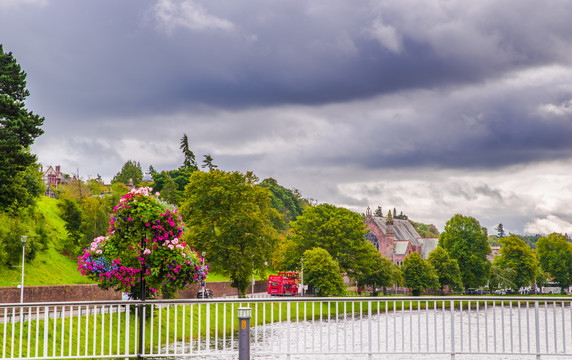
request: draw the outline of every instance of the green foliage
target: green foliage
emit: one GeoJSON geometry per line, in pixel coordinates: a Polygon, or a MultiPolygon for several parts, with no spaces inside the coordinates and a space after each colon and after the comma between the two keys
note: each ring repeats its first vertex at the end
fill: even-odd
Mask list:
{"type": "Polygon", "coordinates": [[[561,234],[553,233],[546,237],[542,237],[536,242],[539,262],[542,269],[551,275],[554,281],[561,287],[562,291],[571,285],[572,281],[572,245],[566,240],[566,236],[561,234]]]}
{"type": "Polygon", "coordinates": [[[461,290],[463,286],[461,278],[461,274],[459,266],[455,259],[451,259],[446,251],[442,247],[438,246],[429,254],[428,263],[432,265],[438,277],[442,295],[444,292],[444,287],[448,286],[454,290],[457,291],[461,290]]]}
{"type": "Polygon", "coordinates": [[[132,160],[128,160],[122,167],[121,171],[115,175],[111,182],[116,183],[118,182],[128,186],[132,180],[134,187],[138,187],[141,183],[143,178],[143,174],[140,163],[132,160]]]}
{"type": "Polygon", "coordinates": [[[432,265],[426,261],[416,252],[412,252],[403,262],[402,271],[406,287],[411,288],[414,296],[419,296],[422,290],[428,288],[435,289],[439,288],[439,278],[432,265]]]}
{"type": "Polygon", "coordinates": [[[191,174],[197,170],[192,167],[181,167],[177,170],[163,171],[159,173],[153,171],[151,174],[153,181],[153,190],[161,193],[161,197],[166,201],[175,205],[181,205],[181,201],[183,197],[184,190],[189,181],[191,174]]]}
{"type": "Polygon", "coordinates": [[[213,159],[210,153],[205,155],[204,154],[204,158],[202,168],[207,168],[208,170],[212,170],[217,168],[219,167],[213,164],[213,159]]]}
{"type": "Polygon", "coordinates": [[[292,238],[293,243],[286,256],[286,264],[290,268],[294,268],[304,252],[317,247],[324,249],[337,261],[343,271],[355,277],[362,263],[366,261],[367,256],[366,247],[368,243],[365,239],[366,230],[362,219],[359,214],[328,204],[321,204],[317,206],[306,208],[301,216],[291,224],[294,234],[292,238]]]}
{"type": "Polygon", "coordinates": [[[45,119],[25,109],[25,101],[30,92],[26,89],[26,74],[16,61],[11,52],[5,53],[1,44],[0,46],[0,211],[15,211],[19,208],[32,204],[34,198],[41,192],[38,188],[36,157],[27,150],[43,132],[40,127],[45,119]]]}
{"type": "Polygon", "coordinates": [[[182,195],[182,191],[178,188],[178,184],[174,181],[168,172],[163,187],[160,193],[162,199],[171,204],[175,204],[176,205],[180,204],[183,197],[182,195]]]}
{"type": "Polygon", "coordinates": [[[189,168],[193,170],[198,170],[198,166],[197,166],[194,153],[190,150],[188,138],[186,134],[184,134],[182,139],[181,140],[180,148],[182,151],[184,155],[184,163],[183,167],[185,168],[189,168]]]}
{"type": "Polygon", "coordinates": [[[485,285],[490,275],[490,263],[487,258],[491,251],[487,238],[487,232],[486,228],[480,226],[479,222],[475,219],[471,217],[467,217],[457,214],[446,223],[444,231],[440,234],[439,245],[445,249],[451,258],[456,259],[460,268],[464,289],[475,288],[485,285]]]}
{"type": "Polygon", "coordinates": [[[532,285],[538,273],[538,263],[535,254],[525,242],[515,235],[510,235],[507,237],[502,237],[500,240],[501,245],[500,256],[493,262],[501,268],[507,268],[515,270],[509,278],[513,285],[512,287],[514,291],[518,291],[522,287],[526,287],[532,285]]]}
{"type": "Polygon", "coordinates": [[[303,254],[304,260],[304,279],[310,289],[316,292],[316,296],[343,295],[345,291],[342,272],[339,265],[325,249],[317,247],[310,250],[306,250],[303,254]]]}
{"type": "Polygon", "coordinates": [[[384,288],[392,286],[396,282],[394,269],[391,260],[384,258],[381,254],[371,243],[367,243],[365,248],[367,256],[365,260],[361,265],[357,276],[359,285],[370,285],[373,289],[373,295],[377,297],[377,288],[382,287],[384,288]]]}
{"type": "Polygon", "coordinates": [[[81,208],[79,204],[75,200],[67,198],[62,198],[58,204],[58,208],[60,209],[60,214],[62,218],[66,223],[65,227],[68,235],[64,246],[64,250],[67,254],[72,255],[76,254],[78,252],[78,248],[83,237],[81,230],[83,216],[81,208]]]}
{"type": "Polygon", "coordinates": [[[497,229],[498,236],[499,238],[503,238],[505,235],[504,227],[502,223],[499,223],[495,229],[496,231],[497,229]]]}
{"type": "Polygon", "coordinates": [[[432,224],[429,225],[412,221],[413,220],[409,220],[409,221],[413,226],[418,233],[422,238],[438,238],[440,234],[437,228],[432,224]]]}
{"type": "Polygon", "coordinates": [[[300,198],[296,196],[292,190],[289,190],[279,185],[275,179],[271,178],[266,178],[260,184],[260,186],[269,188],[271,193],[272,207],[276,209],[283,217],[276,219],[274,226],[277,230],[282,231],[288,229],[290,221],[295,221],[303,212],[303,202],[300,198]]]}
{"type": "Polygon", "coordinates": [[[514,269],[507,267],[502,267],[494,263],[491,266],[491,273],[489,281],[489,287],[491,290],[496,289],[506,289],[510,288],[513,289],[517,287],[512,280],[515,276],[516,271],[514,269]]]}
{"type": "Polygon", "coordinates": [[[277,232],[271,225],[273,217],[280,216],[271,206],[270,191],[256,184],[258,180],[252,173],[226,172],[215,169],[208,172],[194,171],[185,190],[185,199],[182,206],[182,212],[187,228],[184,239],[200,252],[205,251],[209,262],[230,277],[242,297],[245,293],[252,273],[264,273],[278,238],[277,232]]]}
{"type": "Polygon", "coordinates": [[[4,243],[10,237],[12,246],[11,265],[0,265],[0,286],[12,286],[20,282],[21,274],[21,264],[22,248],[20,240],[21,235],[27,235],[26,252],[25,285],[45,285],[91,283],[91,281],[82,277],[77,270],[77,260],[68,258],[61,253],[66,235],[65,222],[60,218],[57,200],[41,196],[38,200],[36,207],[22,212],[20,216],[15,217],[0,213],[0,233],[5,234],[12,232],[8,237],[0,236],[0,249],[4,247],[4,243]]]}

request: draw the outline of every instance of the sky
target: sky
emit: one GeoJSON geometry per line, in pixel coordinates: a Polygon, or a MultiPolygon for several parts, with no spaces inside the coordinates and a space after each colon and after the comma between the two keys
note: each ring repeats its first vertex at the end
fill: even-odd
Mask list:
{"type": "Polygon", "coordinates": [[[61,165],[62,171],[87,179],[102,176],[107,183],[129,159],[140,162],[145,172],[151,164],[156,170],[176,169],[184,163],[179,141],[186,133],[199,164],[207,153],[219,168],[226,171],[253,171],[261,180],[270,177],[288,189],[298,188],[304,197],[365,213],[366,208],[403,211],[411,220],[436,225],[440,231],[455,213],[473,217],[493,235],[501,222],[506,232],[521,234],[572,233],[572,1],[490,0],[469,1],[437,0],[207,0],[0,0],[0,43],[14,55],[28,75],[28,108],[45,117],[42,135],[32,147],[43,167],[61,165]]]}

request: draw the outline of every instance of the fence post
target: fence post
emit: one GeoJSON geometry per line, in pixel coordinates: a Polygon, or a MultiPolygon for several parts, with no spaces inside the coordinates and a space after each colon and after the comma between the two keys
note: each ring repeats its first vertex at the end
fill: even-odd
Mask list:
{"type": "Polygon", "coordinates": [[[245,308],[238,308],[239,330],[239,360],[250,360],[250,328],[251,308],[247,307],[245,308]]]}
{"type": "Polygon", "coordinates": [[[536,359],[540,360],[540,334],[539,313],[538,302],[539,301],[535,300],[535,326],[536,346],[536,359]]]}
{"type": "Polygon", "coordinates": [[[455,330],[454,311],[454,300],[451,300],[450,305],[451,328],[451,359],[454,360],[455,358],[455,330]]]}

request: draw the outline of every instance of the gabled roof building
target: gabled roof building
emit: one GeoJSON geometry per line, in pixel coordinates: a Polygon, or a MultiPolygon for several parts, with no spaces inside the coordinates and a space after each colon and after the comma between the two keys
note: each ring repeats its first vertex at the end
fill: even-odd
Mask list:
{"type": "Polygon", "coordinates": [[[438,238],[422,238],[408,220],[394,218],[389,221],[386,217],[380,216],[374,216],[368,207],[366,214],[365,222],[367,230],[370,230],[366,235],[366,239],[374,245],[380,252],[385,257],[391,260],[395,264],[402,265],[404,259],[412,252],[416,252],[426,259],[431,251],[437,246],[438,238]]]}

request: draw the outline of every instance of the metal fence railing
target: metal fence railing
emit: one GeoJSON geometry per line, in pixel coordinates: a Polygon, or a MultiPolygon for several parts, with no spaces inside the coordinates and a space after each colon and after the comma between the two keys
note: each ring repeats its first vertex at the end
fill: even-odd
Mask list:
{"type": "Polygon", "coordinates": [[[167,300],[146,301],[144,305],[137,301],[62,303],[0,304],[0,359],[117,358],[141,356],[150,357],[186,358],[215,356],[236,358],[238,351],[238,329],[237,308],[251,307],[250,332],[250,350],[252,358],[311,358],[316,356],[369,358],[383,354],[396,354],[403,358],[418,358],[428,354],[470,357],[474,355],[502,356],[513,355],[517,358],[548,356],[572,356],[572,297],[469,297],[406,297],[282,298],[167,300]],[[142,343],[139,342],[139,322],[143,316],[144,320],[142,343]]]}

